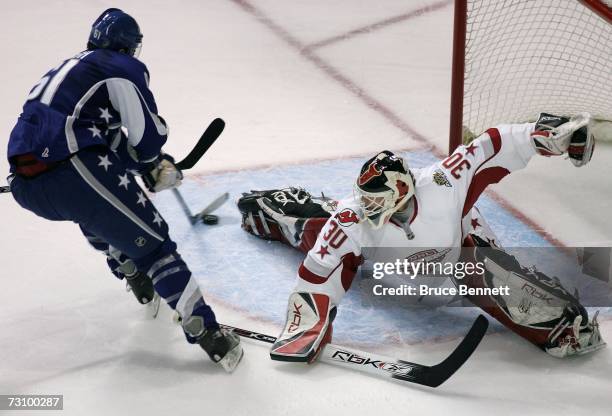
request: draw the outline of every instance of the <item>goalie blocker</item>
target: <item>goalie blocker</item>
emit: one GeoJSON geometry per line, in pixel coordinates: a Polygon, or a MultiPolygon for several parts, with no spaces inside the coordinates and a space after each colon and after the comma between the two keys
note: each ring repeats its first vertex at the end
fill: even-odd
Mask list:
{"type": "Polygon", "coordinates": [[[293,292],[289,298],[286,323],[282,333],[273,344],[270,355],[273,360],[286,361],[302,361],[310,363],[316,359],[325,345],[331,341],[332,335],[332,322],[336,313],[336,308],[332,305],[329,297],[324,294],[301,292],[293,292]]]}
{"type": "MultiPolygon", "coordinates": [[[[575,297],[568,293],[559,282],[532,268],[522,267],[515,258],[476,235],[471,233],[464,240],[464,247],[474,247],[472,258],[461,261],[474,261],[474,257],[486,265],[486,274],[464,278],[461,283],[476,288],[510,286],[511,290],[510,298],[483,296],[473,296],[468,299],[514,332],[555,357],[563,357],[591,352],[606,346],[600,336],[596,313],[590,323],[586,310],[575,297]],[[554,307],[541,300],[544,294],[546,299],[553,299],[554,307]]],[[[336,202],[326,197],[314,198],[302,188],[288,188],[277,190],[246,192],[237,202],[242,215],[242,229],[262,239],[279,241],[305,252],[312,248],[319,232],[333,211],[336,202]]],[[[328,296],[317,293],[293,292],[289,299],[286,322],[283,331],[271,349],[271,358],[275,360],[312,362],[332,336],[332,324],[336,311],[328,296]]]]}

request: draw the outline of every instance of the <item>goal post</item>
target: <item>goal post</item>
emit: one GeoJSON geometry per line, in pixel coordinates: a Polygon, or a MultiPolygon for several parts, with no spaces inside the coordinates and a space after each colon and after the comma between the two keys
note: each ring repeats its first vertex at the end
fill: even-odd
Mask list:
{"type": "Polygon", "coordinates": [[[612,140],[612,0],[455,0],[452,67],[452,82],[449,139],[449,154],[464,141],[497,124],[531,121],[542,111],[567,116],[586,111],[599,121],[595,134],[596,140],[612,140]]]}

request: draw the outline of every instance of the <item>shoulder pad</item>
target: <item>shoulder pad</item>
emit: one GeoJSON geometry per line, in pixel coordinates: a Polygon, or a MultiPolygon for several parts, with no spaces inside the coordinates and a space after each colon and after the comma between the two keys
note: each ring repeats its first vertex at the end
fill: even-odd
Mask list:
{"type": "Polygon", "coordinates": [[[109,72],[109,76],[123,76],[129,79],[135,77],[142,78],[144,73],[148,77],[148,70],[145,64],[141,61],[129,55],[115,51],[104,49],[96,49],[91,51],[85,51],[77,55],[82,60],[95,65],[99,68],[104,69],[109,72]]]}

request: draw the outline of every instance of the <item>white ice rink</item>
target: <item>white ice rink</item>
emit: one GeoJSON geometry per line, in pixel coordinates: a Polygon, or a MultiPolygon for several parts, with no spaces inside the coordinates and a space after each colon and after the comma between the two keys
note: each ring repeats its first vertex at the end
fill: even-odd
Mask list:
{"type": "MultiPolygon", "coordinates": [[[[430,0],[319,0],[87,1],[2,1],[0,30],[1,78],[0,136],[4,146],[29,89],[51,67],[84,48],[91,23],[106,7],[121,7],[137,19],[145,35],[141,59],[147,64],[159,110],[171,127],[167,151],[181,158],[213,117],[221,116],[228,123],[225,132],[200,164],[189,173],[185,189],[191,203],[203,204],[226,186],[247,190],[254,185],[291,185],[311,165],[312,186],[327,184],[340,192],[354,172],[318,177],[334,160],[350,165],[382,149],[423,152],[429,158],[447,151],[453,2],[430,0]],[[271,168],[279,169],[279,183],[275,183],[271,168]]],[[[153,415],[291,415],[483,414],[513,415],[572,414],[609,415],[612,408],[612,354],[609,348],[589,356],[562,361],[549,357],[518,337],[495,327],[461,371],[436,390],[396,384],[321,364],[302,366],[269,361],[267,345],[244,341],[245,359],[233,375],[227,375],[207,360],[200,349],[187,344],[164,306],[157,321],[147,320],[144,311],[107,270],[104,259],[90,249],[74,224],[47,222],[18,207],[9,194],[0,196],[0,394],[64,394],[64,415],[142,414],[153,415]]],[[[179,245],[200,281],[221,322],[277,335],[285,301],[300,256],[280,247],[269,250],[239,230],[238,212],[230,202],[222,208],[219,229],[189,228],[170,194],[156,197],[179,245]],[[254,269],[278,274],[278,286],[262,283],[254,269]],[[270,298],[266,311],[247,310],[249,299],[270,298]],[[221,246],[226,248],[214,265],[206,261],[221,246]]],[[[611,241],[612,146],[599,143],[590,166],[577,170],[567,160],[540,158],[494,187],[487,203],[499,205],[528,236],[523,242],[571,245],[611,241]]],[[[368,349],[431,365],[446,356],[469,326],[469,320],[443,312],[437,319],[397,321],[399,337],[368,345],[368,349]],[[456,323],[455,334],[449,337],[448,322],[456,323]]],[[[374,339],[381,317],[374,309],[354,316],[358,330],[370,327],[374,339]]],[[[362,338],[351,338],[346,315],[338,335],[344,344],[361,345],[362,338]]],[[[512,223],[499,216],[496,230],[513,243],[512,223]]],[[[612,340],[612,320],[601,322],[603,337],[612,340]]],[[[0,157],[0,172],[8,172],[8,162],[0,157]]]]}

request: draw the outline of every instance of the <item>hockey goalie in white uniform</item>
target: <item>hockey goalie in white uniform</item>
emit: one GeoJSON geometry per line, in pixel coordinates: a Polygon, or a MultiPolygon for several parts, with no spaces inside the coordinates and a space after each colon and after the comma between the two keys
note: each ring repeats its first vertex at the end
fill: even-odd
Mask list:
{"type": "Polygon", "coordinates": [[[514,289],[511,300],[488,296],[472,296],[468,298],[510,329],[552,355],[562,357],[590,352],[605,346],[600,336],[596,316],[590,322],[586,309],[555,280],[532,268],[523,267],[497,244],[497,239],[474,205],[487,186],[497,182],[510,173],[525,167],[533,155],[556,156],[566,155],[577,168],[589,163],[593,150],[592,123],[588,113],[569,118],[542,113],[536,123],[500,125],[485,132],[467,145],[458,147],[448,158],[423,169],[410,169],[402,158],[388,151],[379,153],[364,164],[355,184],[353,196],[340,201],[312,197],[302,188],[246,192],[237,204],[243,216],[242,228],[260,238],[282,241],[308,254],[298,269],[297,284],[289,299],[285,327],[270,351],[273,360],[312,362],[332,336],[332,324],[337,310],[359,267],[367,256],[366,247],[402,247],[404,258],[435,257],[437,262],[459,262],[460,247],[473,247],[469,252],[485,265],[485,273],[463,282],[475,287],[506,285],[514,289]],[[424,248],[439,248],[432,253],[424,254],[424,248]],[[552,298],[558,306],[549,307],[552,298]]]}

